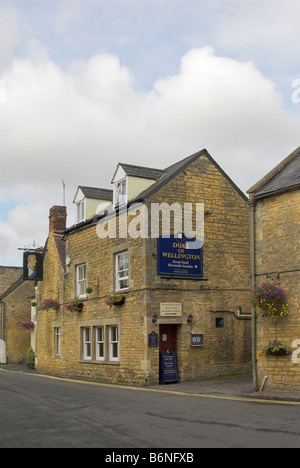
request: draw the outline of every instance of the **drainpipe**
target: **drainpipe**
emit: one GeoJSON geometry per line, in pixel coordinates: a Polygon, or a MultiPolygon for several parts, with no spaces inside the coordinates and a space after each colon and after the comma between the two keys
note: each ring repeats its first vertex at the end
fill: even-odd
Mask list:
{"type": "Polygon", "coordinates": [[[1,340],[4,341],[4,314],[5,306],[3,302],[0,303],[1,319],[1,340]]]}
{"type": "MultiPolygon", "coordinates": [[[[250,226],[251,248],[251,286],[253,292],[256,285],[256,222],[255,218],[256,204],[256,200],[252,199],[250,202],[251,216],[250,226]]],[[[253,374],[253,385],[254,391],[258,392],[258,386],[257,351],[257,318],[256,309],[254,306],[252,309],[252,352],[253,374]]]]}

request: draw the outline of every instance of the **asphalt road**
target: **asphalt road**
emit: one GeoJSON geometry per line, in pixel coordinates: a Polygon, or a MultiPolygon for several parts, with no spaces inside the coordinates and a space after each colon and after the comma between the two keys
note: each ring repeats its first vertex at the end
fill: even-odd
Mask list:
{"type": "Polygon", "coordinates": [[[0,371],[0,448],[149,448],[153,449],[224,448],[254,447],[267,448],[287,448],[300,447],[300,405],[278,404],[227,398],[220,396],[194,396],[175,394],[176,386],[172,386],[169,391],[134,389],[124,387],[98,385],[51,379],[35,375],[0,371]]]}

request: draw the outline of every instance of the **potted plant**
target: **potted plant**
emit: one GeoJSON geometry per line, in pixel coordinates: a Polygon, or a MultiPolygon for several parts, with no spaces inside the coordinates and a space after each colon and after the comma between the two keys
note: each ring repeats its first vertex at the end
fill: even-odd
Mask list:
{"type": "Polygon", "coordinates": [[[29,329],[29,330],[34,328],[35,325],[34,324],[32,321],[25,321],[21,324],[23,328],[28,329],[29,329]]]}
{"type": "Polygon", "coordinates": [[[110,308],[113,306],[122,306],[125,302],[125,296],[124,294],[116,293],[112,293],[112,294],[106,297],[105,302],[110,308]]]}
{"type": "Polygon", "coordinates": [[[42,302],[41,306],[41,310],[49,310],[51,309],[58,310],[60,306],[58,302],[56,300],[50,299],[46,299],[42,302]]]}
{"type": "Polygon", "coordinates": [[[34,369],[35,367],[35,354],[32,348],[33,347],[30,347],[27,352],[27,365],[29,369],[34,369]]]}
{"type": "Polygon", "coordinates": [[[276,322],[281,318],[285,318],[288,316],[287,301],[287,296],[285,292],[279,283],[271,282],[265,282],[260,285],[256,287],[254,291],[251,291],[251,301],[254,306],[258,308],[260,313],[261,313],[262,317],[271,318],[276,322]]]}
{"type": "Polygon", "coordinates": [[[289,345],[284,345],[278,341],[272,341],[274,342],[270,342],[268,346],[263,350],[263,354],[266,356],[288,356],[292,354],[292,349],[289,345]]]}
{"type": "Polygon", "coordinates": [[[66,309],[70,312],[73,313],[78,312],[82,312],[83,310],[84,305],[80,300],[78,297],[76,297],[71,304],[66,305],[66,309]]]}

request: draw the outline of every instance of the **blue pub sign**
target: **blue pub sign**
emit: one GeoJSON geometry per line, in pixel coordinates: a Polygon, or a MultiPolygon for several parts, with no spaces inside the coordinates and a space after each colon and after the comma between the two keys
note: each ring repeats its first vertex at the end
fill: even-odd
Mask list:
{"type": "Polygon", "coordinates": [[[203,246],[200,241],[193,239],[189,239],[183,236],[180,238],[174,236],[169,238],[158,238],[157,243],[158,241],[158,274],[161,275],[183,277],[203,277],[203,246]]]}

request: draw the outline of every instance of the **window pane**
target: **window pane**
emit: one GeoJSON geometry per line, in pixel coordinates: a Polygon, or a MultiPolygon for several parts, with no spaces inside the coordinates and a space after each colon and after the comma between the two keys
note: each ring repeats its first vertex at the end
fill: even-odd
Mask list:
{"type": "Polygon", "coordinates": [[[103,360],[104,360],[104,331],[103,327],[97,327],[96,330],[96,359],[103,360]]]}
{"type": "Polygon", "coordinates": [[[91,332],[90,328],[84,328],[83,331],[83,358],[86,359],[91,359],[91,332]]]}
{"type": "Polygon", "coordinates": [[[90,343],[86,343],[85,353],[85,357],[87,358],[91,357],[91,345],[90,343]]]}
{"type": "Polygon", "coordinates": [[[82,265],[80,265],[76,268],[78,268],[78,280],[85,280],[86,278],[86,265],[84,264],[82,265]]]}
{"type": "Polygon", "coordinates": [[[121,280],[119,281],[120,289],[124,289],[129,287],[129,284],[128,279],[124,279],[126,280],[121,280]]]}
{"type": "Polygon", "coordinates": [[[110,357],[109,355],[110,360],[117,361],[118,359],[118,327],[114,326],[111,326],[109,332],[110,342],[109,347],[110,345],[110,352],[109,350],[110,355],[110,357]]]}
{"type": "Polygon", "coordinates": [[[112,346],[112,358],[118,358],[118,345],[117,343],[113,343],[112,346]]]}
{"type": "Polygon", "coordinates": [[[84,200],[77,204],[77,222],[80,222],[84,220],[85,210],[85,204],[84,200]]]}
{"type": "Polygon", "coordinates": [[[84,264],[80,265],[78,265],[76,269],[77,277],[77,296],[81,296],[86,294],[86,265],[84,264]]]}
{"type": "Polygon", "coordinates": [[[117,341],[117,328],[115,327],[111,327],[111,341],[117,341]]]}
{"type": "Polygon", "coordinates": [[[60,355],[60,328],[56,328],[54,329],[55,333],[55,355],[58,356],[60,355]]]}
{"type": "Polygon", "coordinates": [[[123,270],[125,271],[120,271],[119,274],[119,278],[124,278],[125,276],[125,279],[128,275],[128,270],[123,270]]]}
{"type": "Polygon", "coordinates": [[[81,296],[85,294],[86,293],[86,289],[85,285],[86,285],[85,279],[84,281],[80,281],[78,285],[78,295],[81,296]]]}
{"type": "Polygon", "coordinates": [[[123,268],[124,270],[128,270],[128,252],[127,252],[123,254],[123,268]]]}
{"type": "Polygon", "coordinates": [[[97,328],[97,341],[99,342],[103,342],[103,328],[101,327],[102,328],[97,328]]]}
{"type": "Polygon", "coordinates": [[[127,193],[126,184],[126,180],[125,180],[117,184],[117,205],[120,205],[126,203],[126,191],[127,193]]]}
{"type": "Polygon", "coordinates": [[[86,342],[90,342],[90,328],[85,328],[85,340],[86,342]]]}
{"type": "Polygon", "coordinates": [[[98,343],[97,357],[99,358],[103,358],[104,356],[104,344],[102,343],[98,343]]]}
{"type": "Polygon", "coordinates": [[[116,264],[116,286],[117,290],[129,288],[128,273],[128,251],[117,255],[116,258],[117,259],[116,264]]]}

